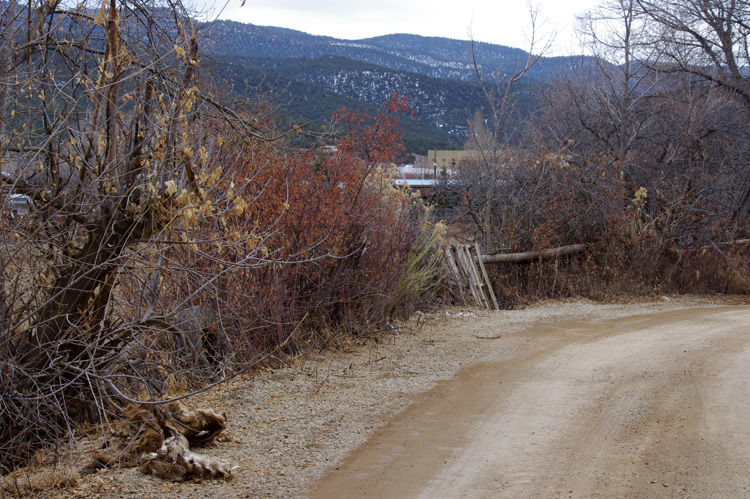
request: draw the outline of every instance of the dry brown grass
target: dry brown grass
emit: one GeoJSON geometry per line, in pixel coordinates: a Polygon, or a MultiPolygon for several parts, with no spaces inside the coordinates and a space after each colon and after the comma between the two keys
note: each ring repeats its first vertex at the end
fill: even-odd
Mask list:
{"type": "Polygon", "coordinates": [[[76,486],[80,475],[77,469],[69,466],[58,466],[52,469],[46,469],[36,470],[32,468],[19,469],[0,479],[0,497],[30,497],[49,496],[54,491],[76,486]]]}

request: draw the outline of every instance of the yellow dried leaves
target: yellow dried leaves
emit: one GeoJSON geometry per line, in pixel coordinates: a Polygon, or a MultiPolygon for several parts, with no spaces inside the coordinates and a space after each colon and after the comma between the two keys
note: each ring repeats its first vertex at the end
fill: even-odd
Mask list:
{"type": "Polygon", "coordinates": [[[247,210],[248,206],[246,202],[243,198],[238,198],[235,202],[235,206],[232,213],[235,216],[242,216],[245,212],[247,210]]]}
{"type": "Polygon", "coordinates": [[[190,200],[190,196],[187,190],[186,189],[182,189],[179,194],[175,199],[175,203],[178,207],[182,207],[187,205],[190,200]]]}
{"type": "Polygon", "coordinates": [[[165,183],[166,191],[166,192],[168,196],[172,196],[176,191],[177,193],[177,188],[174,180],[170,180],[165,183]]]}
{"type": "Polygon", "coordinates": [[[93,23],[100,26],[104,24],[104,21],[106,13],[105,6],[105,2],[102,2],[102,5],[100,10],[95,19],[94,17],[93,23]]]}

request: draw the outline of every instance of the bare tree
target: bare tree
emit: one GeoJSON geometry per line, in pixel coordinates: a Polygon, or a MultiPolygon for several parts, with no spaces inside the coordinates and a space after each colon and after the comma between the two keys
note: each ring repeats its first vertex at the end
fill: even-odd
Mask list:
{"type": "Polygon", "coordinates": [[[130,0],[86,1],[77,5],[40,0],[21,5],[13,2],[0,6],[0,122],[1,195],[0,218],[0,446],[0,473],[25,460],[35,448],[67,439],[71,453],[80,420],[99,422],[103,431],[133,403],[163,414],[175,390],[199,389],[246,369],[264,355],[322,341],[312,333],[297,344],[289,338],[310,323],[340,330],[374,330],[397,309],[390,299],[415,300],[436,282],[434,258],[438,236],[419,239],[433,233],[420,201],[393,186],[387,165],[400,153],[396,114],[407,110],[406,99],[396,95],[379,114],[337,112],[333,119],[338,149],[332,154],[287,146],[267,115],[268,102],[233,102],[201,74],[200,35],[187,9],[177,0],[158,4],[130,0]]]}
{"type": "Polygon", "coordinates": [[[473,116],[465,149],[474,151],[473,157],[463,165],[459,172],[459,182],[464,198],[464,209],[475,230],[476,236],[487,251],[498,251],[504,244],[499,233],[510,216],[509,208],[500,195],[500,184],[513,160],[508,141],[514,128],[518,129],[522,126],[516,121],[512,91],[531,69],[551,48],[554,35],[540,37],[542,23],[538,9],[527,2],[530,24],[530,35],[525,59],[517,62],[515,69],[509,74],[502,74],[498,69],[493,78],[488,78],[481,70],[476,57],[476,46],[473,40],[470,54],[477,78],[485,97],[487,117],[480,113],[473,116]]]}
{"type": "Polygon", "coordinates": [[[664,55],[663,71],[677,71],[687,73],[718,86],[740,97],[746,106],[750,106],[750,86],[747,74],[742,70],[750,64],[750,47],[747,42],[750,31],[750,2],[742,0],[637,0],[639,11],[650,20],[650,40],[664,55]]]}
{"type": "MultiPolygon", "coordinates": [[[[750,2],[742,0],[692,0],[686,1],[656,0],[638,0],[637,4],[641,14],[649,20],[649,41],[664,54],[663,62],[656,67],[665,74],[675,74],[689,82],[689,90],[694,99],[706,102],[710,100],[721,102],[726,113],[722,123],[731,123],[740,115],[740,125],[729,132],[734,146],[725,159],[737,157],[746,158],[745,148],[748,138],[744,133],[745,127],[750,110],[750,79],[746,70],[750,61],[750,47],[747,42],[750,31],[750,2]]],[[[721,163],[722,170],[729,164],[733,164],[737,177],[730,181],[733,201],[727,208],[729,221],[736,227],[747,213],[750,205],[750,185],[747,181],[746,159],[739,162],[732,160],[721,163]]],[[[706,136],[715,136],[717,131],[726,129],[720,126],[706,131],[706,136]]]]}
{"type": "Polygon", "coordinates": [[[545,112],[543,120],[544,140],[548,149],[564,152],[572,161],[581,162],[596,156],[604,157],[610,165],[618,163],[627,177],[633,177],[632,159],[638,157],[644,142],[653,134],[659,108],[650,102],[660,89],[662,75],[652,67],[660,61],[660,54],[646,36],[648,29],[647,18],[638,10],[635,0],[610,0],[578,17],[577,30],[587,56],[579,58],[567,71],[557,76],[552,89],[545,97],[545,112]]]}

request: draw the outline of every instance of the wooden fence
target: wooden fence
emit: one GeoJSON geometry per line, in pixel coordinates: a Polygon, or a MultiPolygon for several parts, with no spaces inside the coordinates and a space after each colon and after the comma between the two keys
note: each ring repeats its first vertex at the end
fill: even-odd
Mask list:
{"type": "MultiPolygon", "coordinates": [[[[490,281],[484,265],[486,263],[518,263],[558,257],[585,251],[589,245],[578,244],[543,250],[518,253],[487,255],[482,255],[479,243],[451,245],[445,249],[447,263],[458,290],[461,299],[466,305],[471,300],[477,307],[500,310],[490,281]]],[[[742,244],[750,240],[741,240],[742,244]]]]}
{"type": "Polygon", "coordinates": [[[476,306],[489,309],[500,310],[492,287],[481,257],[481,251],[478,244],[465,244],[463,245],[451,245],[446,248],[446,259],[452,275],[455,280],[462,300],[466,303],[469,296],[476,306]]]}

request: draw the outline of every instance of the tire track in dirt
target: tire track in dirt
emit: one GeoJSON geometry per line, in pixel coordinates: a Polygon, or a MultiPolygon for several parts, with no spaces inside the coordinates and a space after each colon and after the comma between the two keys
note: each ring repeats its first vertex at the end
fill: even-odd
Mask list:
{"type": "Polygon", "coordinates": [[[746,433],[750,403],[750,330],[750,309],[743,306],[684,310],[622,318],[593,325],[582,323],[561,323],[530,334],[540,341],[506,360],[478,365],[427,393],[318,484],[310,497],[724,497],[750,496],[750,438],[746,433]]]}

